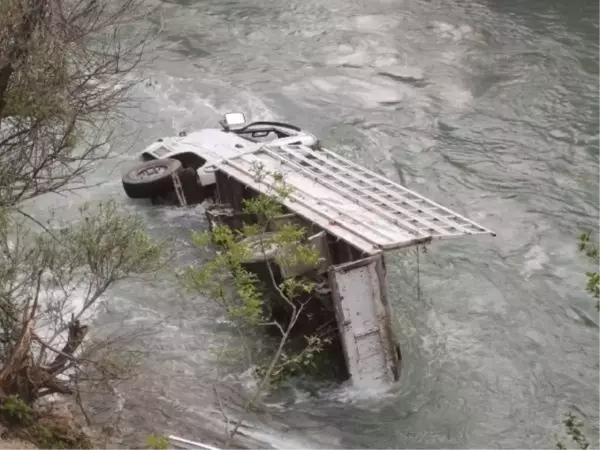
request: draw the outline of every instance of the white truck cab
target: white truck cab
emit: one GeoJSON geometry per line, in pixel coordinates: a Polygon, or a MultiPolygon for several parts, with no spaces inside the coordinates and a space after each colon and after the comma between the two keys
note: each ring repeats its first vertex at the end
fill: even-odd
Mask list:
{"type": "Polygon", "coordinates": [[[165,159],[178,159],[184,167],[192,167],[196,170],[201,186],[207,187],[215,184],[215,165],[226,160],[259,150],[262,145],[276,146],[287,145],[299,145],[313,149],[318,149],[319,141],[315,136],[291,125],[277,122],[256,122],[245,126],[245,116],[240,113],[226,114],[221,129],[205,129],[189,133],[183,132],[176,137],[170,137],[162,138],[151,144],[141,152],[140,156],[145,161],[165,159]]]}

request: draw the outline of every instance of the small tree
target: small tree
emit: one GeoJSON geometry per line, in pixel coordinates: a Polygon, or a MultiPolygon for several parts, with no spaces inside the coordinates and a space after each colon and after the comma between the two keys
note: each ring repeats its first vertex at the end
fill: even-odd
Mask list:
{"type": "MultiPolygon", "coordinates": [[[[262,166],[255,166],[255,179],[262,187],[263,194],[244,201],[243,211],[246,221],[240,228],[224,225],[216,225],[210,233],[195,234],[194,238],[196,245],[203,247],[212,242],[221,247],[213,259],[200,268],[190,268],[185,275],[187,286],[214,301],[221,307],[235,328],[243,343],[243,356],[247,366],[253,367],[254,373],[259,379],[258,385],[245,406],[245,410],[255,406],[258,399],[269,387],[290,375],[316,368],[315,358],[332,339],[326,335],[318,333],[293,337],[296,326],[310,301],[316,285],[315,281],[305,277],[286,275],[295,267],[316,267],[320,261],[321,255],[307,240],[307,229],[296,223],[275,224],[284,213],[283,203],[293,192],[280,173],[267,173],[262,166]],[[273,349],[261,350],[251,344],[257,329],[268,328],[276,330],[278,337],[273,349]],[[274,313],[274,308],[279,303],[288,311],[284,318],[274,313]],[[265,183],[267,177],[271,178],[271,183],[265,183]]],[[[234,437],[241,425],[241,420],[229,430],[229,442],[234,437]]]]}
{"type": "Polygon", "coordinates": [[[83,221],[66,225],[59,230],[39,233],[28,230],[25,222],[4,214],[0,224],[0,321],[2,325],[0,344],[0,394],[16,395],[29,404],[46,395],[75,393],[75,383],[92,369],[101,371],[106,377],[116,379],[125,374],[116,363],[101,355],[109,343],[99,347],[97,343],[89,342],[87,349],[83,342],[90,328],[85,322],[91,309],[111,285],[131,275],[153,272],[160,267],[161,247],[151,241],[142,230],[139,220],[118,216],[113,203],[100,205],[97,212],[85,207],[81,209],[83,221]]]}
{"type": "Polygon", "coordinates": [[[139,65],[148,34],[137,35],[129,29],[139,22],[142,0],[1,0],[0,5],[0,205],[15,205],[22,201],[47,193],[53,193],[85,186],[84,174],[98,161],[107,158],[112,135],[114,120],[120,118],[120,108],[128,99],[128,93],[134,82],[131,73],[139,65]]]}
{"type": "Polygon", "coordinates": [[[158,450],[168,449],[169,443],[168,438],[158,435],[153,434],[148,436],[146,440],[146,444],[147,448],[151,449],[158,450]]]}
{"type": "Polygon", "coordinates": [[[69,394],[78,393],[78,383],[85,379],[107,383],[124,376],[131,367],[130,354],[121,354],[115,342],[94,340],[90,330],[89,313],[112,285],[129,276],[153,273],[161,266],[161,245],[152,242],[142,230],[140,220],[120,216],[114,203],[82,207],[80,218],[68,223],[53,220],[44,223],[23,210],[23,202],[47,194],[62,193],[87,186],[85,176],[95,163],[107,158],[115,119],[119,119],[134,79],[131,75],[141,61],[142,50],[149,37],[148,33],[136,34],[133,29],[143,13],[141,0],[1,0],[0,8],[0,400],[14,396],[29,406],[40,398],[54,393],[69,394]]]}

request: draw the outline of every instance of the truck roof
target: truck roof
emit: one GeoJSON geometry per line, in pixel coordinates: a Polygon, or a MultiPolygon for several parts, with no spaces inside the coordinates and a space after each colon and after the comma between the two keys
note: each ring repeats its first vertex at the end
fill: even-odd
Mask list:
{"type": "Polygon", "coordinates": [[[277,185],[280,174],[284,178],[286,185],[292,188],[292,193],[282,202],[292,211],[302,216],[367,254],[373,254],[428,242],[434,239],[443,239],[486,234],[495,236],[494,232],[453,211],[425,197],[326,149],[315,150],[303,145],[281,145],[274,141],[252,152],[222,160],[215,166],[219,170],[261,193],[269,193],[277,185]],[[262,167],[263,177],[257,181],[256,172],[257,165],[262,167]]]}

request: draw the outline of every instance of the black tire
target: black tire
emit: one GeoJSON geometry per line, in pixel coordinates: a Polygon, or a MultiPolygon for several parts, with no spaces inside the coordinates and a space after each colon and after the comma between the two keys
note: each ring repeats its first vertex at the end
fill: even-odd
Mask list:
{"type": "Polygon", "coordinates": [[[181,161],[174,159],[159,159],[148,161],[133,168],[123,175],[122,180],[123,187],[128,197],[136,199],[147,198],[151,198],[163,196],[174,190],[172,175],[182,169],[181,161]]]}

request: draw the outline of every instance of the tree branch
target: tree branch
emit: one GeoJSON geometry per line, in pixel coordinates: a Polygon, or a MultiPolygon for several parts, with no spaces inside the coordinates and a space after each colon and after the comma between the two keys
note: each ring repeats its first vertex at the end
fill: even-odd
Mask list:
{"type": "Polygon", "coordinates": [[[57,355],[54,361],[50,366],[50,373],[55,374],[63,369],[67,362],[72,359],[65,355],[74,355],[74,353],[81,344],[87,333],[89,327],[85,325],[81,325],[79,321],[73,317],[68,327],[68,336],[67,341],[63,348],[57,355]]]}

